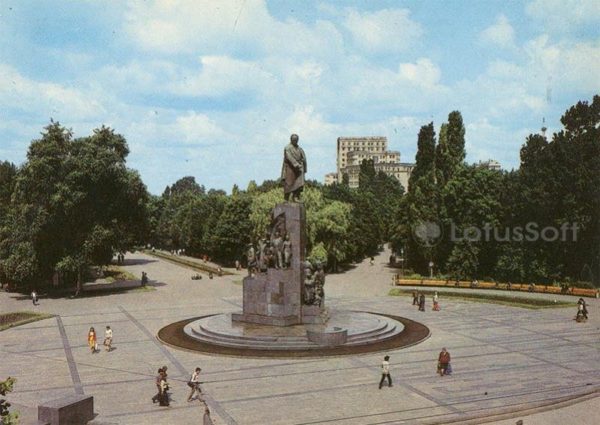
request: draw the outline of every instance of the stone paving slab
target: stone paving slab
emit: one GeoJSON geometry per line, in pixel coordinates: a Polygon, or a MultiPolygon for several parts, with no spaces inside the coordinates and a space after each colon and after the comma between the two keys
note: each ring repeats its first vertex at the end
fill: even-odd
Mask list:
{"type": "MultiPolygon", "coordinates": [[[[185,383],[195,366],[202,367],[203,388],[217,424],[338,424],[363,425],[388,423],[429,424],[500,412],[504,408],[521,409],[600,389],[600,325],[598,300],[589,300],[590,320],[585,323],[574,323],[575,308],[532,310],[500,305],[446,299],[440,294],[442,312],[419,312],[408,297],[388,297],[390,271],[378,259],[373,267],[364,262],[348,273],[328,276],[326,286],[328,305],[340,308],[394,314],[425,323],[433,333],[429,339],[413,347],[390,351],[394,387],[377,390],[383,353],[318,359],[259,359],[211,356],[164,347],[154,338],[159,329],[172,322],[202,315],[238,311],[241,303],[241,275],[190,281],[190,270],[140,254],[128,254],[128,272],[139,275],[143,269],[157,285],[156,291],[104,295],[79,299],[42,299],[36,310],[60,315],[65,338],[61,334],[56,317],[0,332],[0,377],[12,375],[19,380],[9,400],[22,411],[25,425],[35,418],[37,403],[76,393],[73,368],[79,378],[82,391],[95,397],[96,424],[200,424],[204,407],[199,402],[185,402],[189,389],[185,383]],[[156,369],[167,364],[174,401],[167,409],[151,404],[156,369]],[[100,344],[107,323],[114,329],[116,351],[90,354],[86,339],[88,327],[95,326],[100,344]],[[435,374],[437,355],[443,345],[452,353],[454,376],[442,378],[435,374]]],[[[584,417],[598,417],[599,403],[585,403],[586,413],[572,418],[554,410],[543,424],[561,423],[585,424],[584,417]]],[[[0,293],[1,311],[32,310],[31,303],[6,293],[0,293]]]]}

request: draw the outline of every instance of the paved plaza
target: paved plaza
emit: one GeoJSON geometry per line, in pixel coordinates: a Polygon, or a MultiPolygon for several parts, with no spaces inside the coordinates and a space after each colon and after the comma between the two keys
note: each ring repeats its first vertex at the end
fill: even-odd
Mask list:
{"type": "Polygon", "coordinates": [[[345,273],[326,276],[326,303],[330,308],[376,312],[400,316],[421,322],[431,329],[431,337],[418,345],[389,352],[317,359],[262,359],[205,355],[167,347],[156,340],[157,331],[170,323],[195,316],[240,311],[243,273],[203,280],[190,280],[195,271],[139,253],[127,255],[125,269],[138,276],[145,270],[155,291],[100,295],[75,299],[40,299],[40,305],[34,308],[30,300],[11,293],[0,292],[1,311],[35,310],[57,315],[51,318],[0,332],[0,377],[13,376],[17,378],[16,390],[9,396],[15,410],[22,411],[24,424],[35,423],[39,403],[73,394],[93,395],[96,418],[92,424],[202,424],[203,407],[198,401],[186,402],[189,389],[185,383],[196,366],[202,367],[202,388],[215,424],[299,425],[304,424],[358,425],[379,424],[478,423],[489,421],[507,425],[522,417],[524,424],[596,424],[600,408],[597,395],[600,388],[600,317],[599,300],[589,299],[590,320],[585,323],[574,323],[575,307],[534,310],[486,303],[445,300],[440,291],[441,312],[432,312],[430,299],[425,312],[419,312],[408,297],[387,297],[394,271],[384,264],[390,253],[383,253],[372,267],[365,261],[345,273]],[[150,401],[155,392],[154,379],[158,368],[167,364],[172,395],[171,407],[160,407],[150,401]],[[88,329],[94,325],[101,343],[106,324],[114,330],[114,351],[90,354],[86,339],[88,329]],[[451,352],[454,375],[441,378],[436,373],[437,355],[443,346],[451,352]],[[378,389],[382,355],[389,354],[394,387],[378,389]],[[500,415],[516,411],[525,411],[511,418],[500,415]]]}

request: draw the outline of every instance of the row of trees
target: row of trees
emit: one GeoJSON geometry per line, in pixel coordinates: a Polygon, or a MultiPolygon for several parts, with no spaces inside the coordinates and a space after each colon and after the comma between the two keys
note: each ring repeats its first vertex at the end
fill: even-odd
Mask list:
{"type": "MultiPolygon", "coordinates": [[[[265,234],[270,218],[270,212],[277,203],[283,202],[283,193],[278,181],[268,180],[259,186],[252,180],[245,191],[235,185],[230,196],[221,191],[211,190],[207,191],[191,177],[185,177],[165,189],[161,197],[152,197],[150,201],[150,214],[151,232],[149,242],[154,246],[169,249],[184,249],[191,255],[207,255],[228,265],[237,260],[244,261],[247,245],[256,242],[265,234]]],[[[337,270],[339,264],[377,253],[381,243],[389,238],[393,214],[404,191],[397,180],[382,173],[375,174],[373,162],[362,164],[360,177],[361,188],[354,190],[345,185],[324,186],[314,181],[307,182],[303,195],[307,218],[307,240],[309,257],[326,262],[332,270],[337,270]]]]}
{"type": "Polygon", "coordinates": [[[503,281],[548,283],[559,280],[590,281],[600,285],[600,96],[594,96],[592,103],[581,102],[567,110],[561,120],[564,127],[549,140],[543,135],[530,135],[521,149],[519,169],[508,172],[491,170],[486,167],[465,164],[465,130],[461,115],[456,111],[449,114],[447,123],[442,124],[437,141],[433,123],[423,126],[419,133],[416,165],[409,182],[409,193],[402,199],[392,239],[396,250],[405,250],[408,264],[421,273],[427,273],[431,261],[439,273],[458,279],[488,278],[503,281]],[[425,242],[414,236],[414,230],[423,224],[439,226],[439,237],[425,242]]]}
{"type": "MultiPolygon", "coordinates": [[[[376,170],[372,161],[362,162],[358,189],[351,188],[344,182],[327,187],[309,180],[303,196],[306,207],[309,256],[327,262],[330,269],[377,253],[383,242],[391,241],[397,254],[404,252],[406,266],[425,274],[433,261],[436,272],[454,278],[493,278],[504,281],[593,280],[600,285],[600,96],[595,96],[592,103],[580,102],[568,110],[562,118],[564,128],[549,140],[541,135],[530,135],[521,149],[521,165],[517,171],[499,171],[465,163],[465,129],[460,111],[451,112],[436,136],[433,122],[422,127],[418,136],[418,150],[407,193],[396,179],[376,170]],[[500,235],[530,223],[540,229],[577,223],[577,240],[530,240],[514,237],[459,238],[473,230],[500,229],[500,235]],[[424,224],[435,229],[428,240],[414,236],[424,224]]],[[[34,286],[57,277],[80,286],[87,267],[109,263],[114,253],[147,244],[166,249],[184,249],[191,255],[205,254],[226,265],[243,259],[247,245],[264,235],[271,207],[284,199],[278,182],[272,179],[258,185],[252,180],[244,191],[235,185],[230,196],[220,190],[207,190],[192,177],[184,177],[165,189],[161,196],[150,195],[136,171],[126,168],[127,144],[124,138],[105,126],[95,130],[91,136],[75,139],[70,131],[54,121],[45,128],[41,138],[30,143],[26,162],[20,166],[0,161],[0,281],[34,286]]]]}

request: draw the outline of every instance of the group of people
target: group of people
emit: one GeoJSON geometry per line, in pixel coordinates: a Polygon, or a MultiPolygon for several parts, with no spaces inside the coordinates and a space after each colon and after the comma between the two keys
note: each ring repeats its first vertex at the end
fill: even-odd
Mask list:
{"type": "MultiPolygon", "coordinates": [[[[451,375],[452,371],[451,363],[451,358],[450,354],[444,346],[439,354],[438,358],[437,367],[437,372],[440,376],[451,375]]],[[[389,388],[393,386],[391,377],[390,372],[390,356],[386,355],[383,360],[381,366],[382,375],[379,384],[379,389],[381,389],[385,380],[387,380],[389,388]]]]}
{"type": "MultiPolygon", "coordinates": [[[[99,351],[98,346],[96,332],[93,326],[89,328],[88,335],[88,345],[90,349],[92,354],[93,354],[99,351]]],[[[109,352],[112,350],[113,332],[110,326],[106,326],[105,335],[103,343],[107,352],[109,352]]]]}
{"type": "MultiPolygon", "coordinates": [[[[412,294],[413,300],[412,306],[417,304],[419,311],[425,311],[425,297],[424,293],[420,293],[414,290],[412,294]]],[[[439,296],[436,290],[432,298],[433,303],[432,308],[433,311],[440,311],[439,296]]]]}
{"type": "MultiPolygon", "coordinates": [[[[160,406],[170,406],[170,392],[169,394],[170,387],[167,380],[168,375],[167,370],[167,366],[162,366],[158,371],[155,381],[157,392],[152,398],[152,403],[159,403],[160,406]]],[[[210,411],[202,397],[200,374],[202,369],[200,367],[196,367],[187,384],[191,389],[186,401],[190,402],[194,400],[194,398],[205,404],[204,423],[207,424],[212,424],[212,420],[210,418],[210,411]]]]}

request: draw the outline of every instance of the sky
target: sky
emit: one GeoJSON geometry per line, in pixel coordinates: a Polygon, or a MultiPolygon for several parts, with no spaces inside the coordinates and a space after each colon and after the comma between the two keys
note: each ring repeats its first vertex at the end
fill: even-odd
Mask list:
{"type": "Polygon", "coordinates": [[[183,176],[194,176],[199,184],[229,192],[235,183],[244,190],[250,180],[278,179],[284,150],[291,133],[298,133],[308,161],[307,178],[322,181],[325,174],[336,170],[336,139],[341,136],[386,136],[389,149],[400,151],[402,162],[414,162],[419,127],[433,121],[437,132],[452,110],[461,111],[466,129],[467,162],[495,159],[507,170],[519,167],[519,150],[528,134],[538,133],[544,119],[550,135],[561,128],[560,117],[571,105],[600,93],[600,0],[457,1],[273,1],[249,0],[60,1],[0,0],[0,159],[23,164],[31,141],[38,138],[51,119],[73,130],[75,137],[85,137],[104,124],[127,139],[130,149],[127,165],[138,171],[151,193],[158,194],[183,176]]]}

